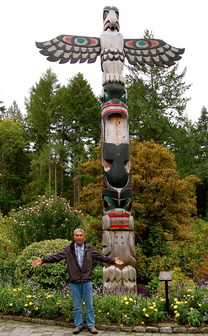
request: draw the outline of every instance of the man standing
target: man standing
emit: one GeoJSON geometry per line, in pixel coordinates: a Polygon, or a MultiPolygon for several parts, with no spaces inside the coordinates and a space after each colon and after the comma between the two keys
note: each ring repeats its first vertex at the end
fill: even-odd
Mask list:
{"type": "Polygon", "coordinates": [[[69,274],[70,288],[72,295],[74,306],[74,315],[75,329],[73,330],[73,334],[78,334],[82,329],[83,325],[82,308],[82,296],[84,300],[86,307],[86,323],[89,331],[93,334],[97,334],[98,332],[95,327],[95,322],[93,304],[92,274],[93,266],[93,259],[99,261],[111,264],[123,265],[123,262],[117,257],[113,259],[102,254],[94,250],[93,246],[85,241],[85,235],[82,229],[79,228],[74,231],[74,242],[71,243],[64,247],[61,251],[42,259],[37,257],[33,263],[32,261],[32,266],[38,266],[44,263],[52,263],[61,261],[62,259],[66,259],[69,274]]]}

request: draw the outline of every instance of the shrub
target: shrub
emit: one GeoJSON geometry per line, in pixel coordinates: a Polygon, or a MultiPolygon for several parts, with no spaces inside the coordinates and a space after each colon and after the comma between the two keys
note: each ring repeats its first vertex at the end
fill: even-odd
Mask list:
{"type": "MultiPolygon", "coordinates": [[[[129,326],[146,324],[147,325],[163,321],[173,319],[180,324],[196,326],[205,326],[208,322],[208,289],[205,283],[192,289],[182,286],[174,293],[170,294],[170,308],[172,316],[168,316],[166,309],[166,304],[164,296],[155,296],[146,298],[140,295],[116,293],[118,295],[108,294],[103,296],[98,292],[94,292],[94,306],[97,324],[106,324],[129,325],[129,326]]],[[[66,321],[73,321],[73,306],[71,297],[68,286],[59,290],[42,288],[39,284],[24,283],[14,287],[7,285],[4,287],[0,287],[0,313],[28,316],[38,316],[44,318],[64,317],[66,321]]]]}
{"type": "Polygon", "coordinates": [[[4,283],[10,281],[12,281],[14,277],[15,266],[16,252],[16,247],[12,241],[8,238],[7,227],[6,229],[4,217],[3,218],[0,214],[0,282],[4,283]]]}
{"type": "Polygon", "coordinates": [[[54,239],[58,238],[67,239],[72,239],[74,229],[81,226],[81,212],[73,209],[64,198],[56,197],[52,197],[48,199],[44,197],[39,197],[39,199],[30,206],[23,209],[19,209],[19,211],[12,211],[7,219],[7,224],[10,228],[11,234],[19,247],[22,249],[34,242],[38,242],[47,239],[54,239]]]}
{"type": "Polygon", "coordinates": [[[44,289],[37,285],[31,284],[19,284],[19,287],[13,287],[9,285],[3,288],[0,287],[0,311],[6,314],[20,315],[27,316],[39,316],[42,318],[52,318],[62,316],[67,320],[73,321],[73,305],[71,296],[67,289],[61,291],[55,290],[44,289]]]}
{"type": "Polygon", "coordinates": [[[24,249],[17,259],[16,262],[16,268],[15,275],[18,279],[22,281],[26,281],[30,280],[34,282],[46,287],[59,287],[64,284],[68,283],[68,276],[66,262],[65,260],[56,263],[50,264],[44,264],[40,266],[36,267],[31,266],[32,261],[34,261],[36,257],[42,258],[57,252],[66,246],[69,242],[68,240],[58,239],[53,240],[47,240],[40,242],[34,243],[24,249]]]}

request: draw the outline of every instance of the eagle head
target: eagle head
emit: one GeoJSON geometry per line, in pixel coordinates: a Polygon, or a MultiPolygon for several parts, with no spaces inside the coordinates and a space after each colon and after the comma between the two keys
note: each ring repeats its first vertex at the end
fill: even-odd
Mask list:
{"type": "Polygon", "coordinates": [[[110,30],[113,31],[118,31],[120,30],[119,21],[119,11],[117,7],[109,6],[105,6],[103,10],[103,25],[104,31],[110,30]]]}

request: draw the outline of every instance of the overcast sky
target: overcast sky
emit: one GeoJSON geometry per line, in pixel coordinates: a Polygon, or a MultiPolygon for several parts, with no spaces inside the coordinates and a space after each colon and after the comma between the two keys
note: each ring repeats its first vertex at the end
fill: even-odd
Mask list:
{"type": "Polygon", "coordinates": [[[102,74],[100,67],[100,57],[94,64],[62,64],[49,62],[39,52],[35,45],[35,41],[43,42],[62,34],[79,35],[99,37],[103,27],[102,14],[103,8],[107,5],[118,6],[120,13],[120,32],[127,38],[141,38],[146,30],[152,31],[156,39],[161,39],[175,47],[186,49],[179,63],[179,72],[187,67],[186,84],[192,84],[191,89],[187,91],[187,96],[192,97],[187,106],[187,114],[192,121],[197,120],[204,105],[208,109],[208,69],[207,60],[208,54],[207,31],[207,0],[192,1],[188,0],[177,0],[173,1],[161,0],[148,0],[144,1],[134,0],[114,0],[112,4],[105,0],[72,1],[66,0],[7,0],[1,2],[0,11],[1,15],[0,24],[0,38],[1,42],[0,59],[0,101],[3,101],[6,108],[10,107],[13,101],[16,101],[22,112],[24,112],[24,99],[29,96],[29,89],[38,82],[42,74],[50,67],[56,74],[60,83],[64,84],[78,72],[82,72],[97,96],[101,92],[102,74]]]}

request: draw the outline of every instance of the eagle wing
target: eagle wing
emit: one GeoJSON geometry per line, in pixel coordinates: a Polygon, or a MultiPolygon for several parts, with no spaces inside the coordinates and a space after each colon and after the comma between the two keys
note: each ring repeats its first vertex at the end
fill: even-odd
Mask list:
{"type": "Polygon", "coordinates": [[[124,52],[125,56],[130,64],[135,65],[137,64],[144,65],[146,64],[151,66],[155,65],[164,67],[165,65],[170,66],[175,64],[175,61],[181,60],[181,54],[183,54],[185,49],[181,49],[173,47],[161,40],[151,39],[124,39],[124,52]]]}
{"type": "Polygon", "coordinates": [[[81,63],[85,62],[92,63],[96,61],[97,57],[100,53],[101,49],[100,44],[100,38],[81,36],[61,35],[51,40],[44,42],[36,42],[36,46],[41,49],[40,52],[42,55],[47,56],[47,60],[54,62],[59,60],[59,63],[65,63],[69,61],[71,63],[75,63],[79,61],[81,63]]]}

